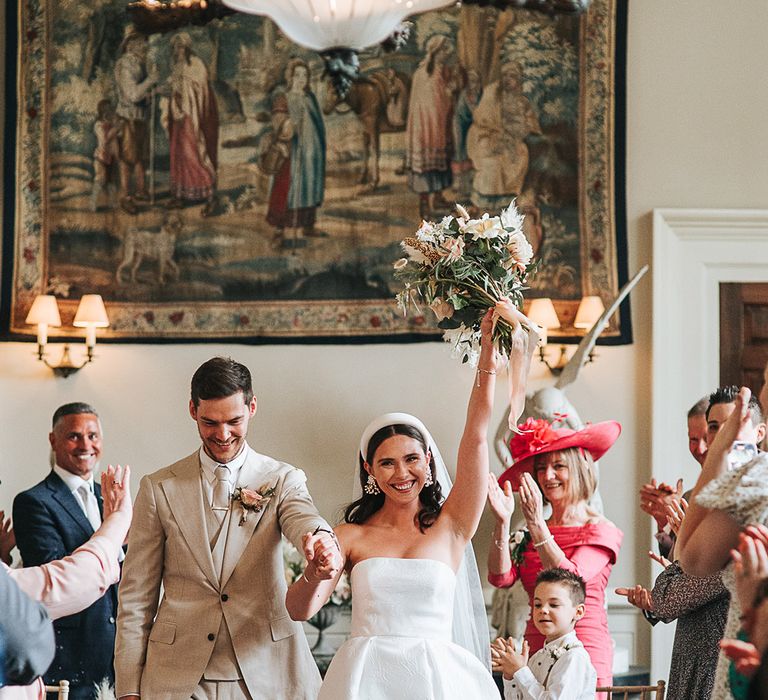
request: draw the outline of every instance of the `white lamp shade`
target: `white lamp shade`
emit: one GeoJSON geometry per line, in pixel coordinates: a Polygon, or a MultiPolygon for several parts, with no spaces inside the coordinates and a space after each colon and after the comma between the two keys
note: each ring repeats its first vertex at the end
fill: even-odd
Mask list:
{"type": "Polygon", "coordinates": [[[223,0],[225,5],[242,12],[270,17],[291,40],[307,48],[317,51],[340,47],[360,50],[385,40],[407,16],[454,4],[455,0],[223,0]]]}
{"type": "Polygon", "coordinates": [[[559,329],[561,325],[553,304],[550,298],[539,298],[531,301],[527,316],[534,322],[547,329],[559,329]]]}
{"type": "Polygon", "coordinates": [[[58,307],[55,296],[51,295],[38,295],[35,299],[26,318],[25,323],[37,325],[43,324],[57,327],[61,326],[61,321],[58,307]]]}
{"type": "Polygon", "coordinates": [[[574,322],[574,327],[582,329],[590,329],[601,316],[605,310],[602,300],[599,296],[584,296],[581,301],[578,308],[574,322]]]}
{"type": "Polygon", "coordinates": [[[101,296],[97,294],[85,294],[80,300],[73,323],[74,327],[105,327],[109,326],[109,321],[103,301],[101,296]]]}

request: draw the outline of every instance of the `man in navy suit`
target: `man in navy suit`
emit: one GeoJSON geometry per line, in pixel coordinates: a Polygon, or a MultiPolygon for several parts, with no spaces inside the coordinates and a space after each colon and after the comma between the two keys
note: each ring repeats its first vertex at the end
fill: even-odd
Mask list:
{"type": "MultiPolygon", "coordinates": [[[[69,555],[90,538],[101,523],[102,503],[100,486],[94,482],[93,473],[100,459],[102,439],[100,422],[96,411],[86,403],[64,404],[54,412],[49,440],[55,461],[47,477],[32,488],[17,495],[13,504],[13,520],[17,545],[25,566],[37,566],[69,555]]],[[[117,585],[112,585],[101,599],[80,613],[59,619],[54,622],[56,638],[56,656],[44,678],[46,684],[57,684],[59,680],[68,680],[70,684],[70,700],[93,700],[96,692],[95,685],[106,679],[112,684],[114,680],[113,659],[117,602],[117,585]]]]}

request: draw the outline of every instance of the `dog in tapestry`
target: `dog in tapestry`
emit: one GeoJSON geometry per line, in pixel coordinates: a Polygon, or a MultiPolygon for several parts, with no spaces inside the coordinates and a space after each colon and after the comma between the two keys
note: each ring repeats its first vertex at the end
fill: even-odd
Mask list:
{"type": "Polygon", "coordinates": [[[157,272],[157,280],[161,285],[165,284],[166,276],[175,281],[179,280],[180,270],[174,259],[176,242],[185,225],[179,213],[174,211],[167,213],[159,232],[135,227],[126,231],[123,243],[123,259],[116,271],[116,281],[118,285],[123,284],[123,273],[130,268],[130,281],[135,284],[137,272],[145,259],[156,260],[158,265],[157,272]]]}

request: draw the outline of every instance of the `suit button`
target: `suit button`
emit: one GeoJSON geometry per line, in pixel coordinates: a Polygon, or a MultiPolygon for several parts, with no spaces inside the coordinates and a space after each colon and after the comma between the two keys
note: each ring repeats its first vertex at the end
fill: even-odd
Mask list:
{"type": "Polygon", "coordinates": [[[221,596],[221,600],[224,602],[226,602],[228,599],[229,598],[228,594],[222,594],[221,596]]]}
{"type": "Polygon", "coordinates": [[[214,641],[215,637],[216,636],[212,633],[209,633],[207,636],[208,640],[210,641],[214,641]]]}
{"type": "Polygon", "coordinates": [[[115,618],[112,616],[110,616],[109,619],[109,623],[114,624],[115,622],[115,618]]]}

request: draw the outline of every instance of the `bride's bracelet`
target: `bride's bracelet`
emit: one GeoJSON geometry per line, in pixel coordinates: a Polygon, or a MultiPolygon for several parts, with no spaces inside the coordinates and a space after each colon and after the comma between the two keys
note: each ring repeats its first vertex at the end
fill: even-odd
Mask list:
{"type": "Polygon", "coordinates": [[[538,548],[542,547],[551,542],[554,541],[554,536],[552,533],[540,542],[536,543],[533,543],[533,547],[538,549],[538,548]]]}
{"type": "Polygon", "coordinates": [[[488,370],[477,366],[477,378],[476,385],[479,389],[480,385],[480,374],[492,375],[496,375],[496,370],[488,370]]]}

